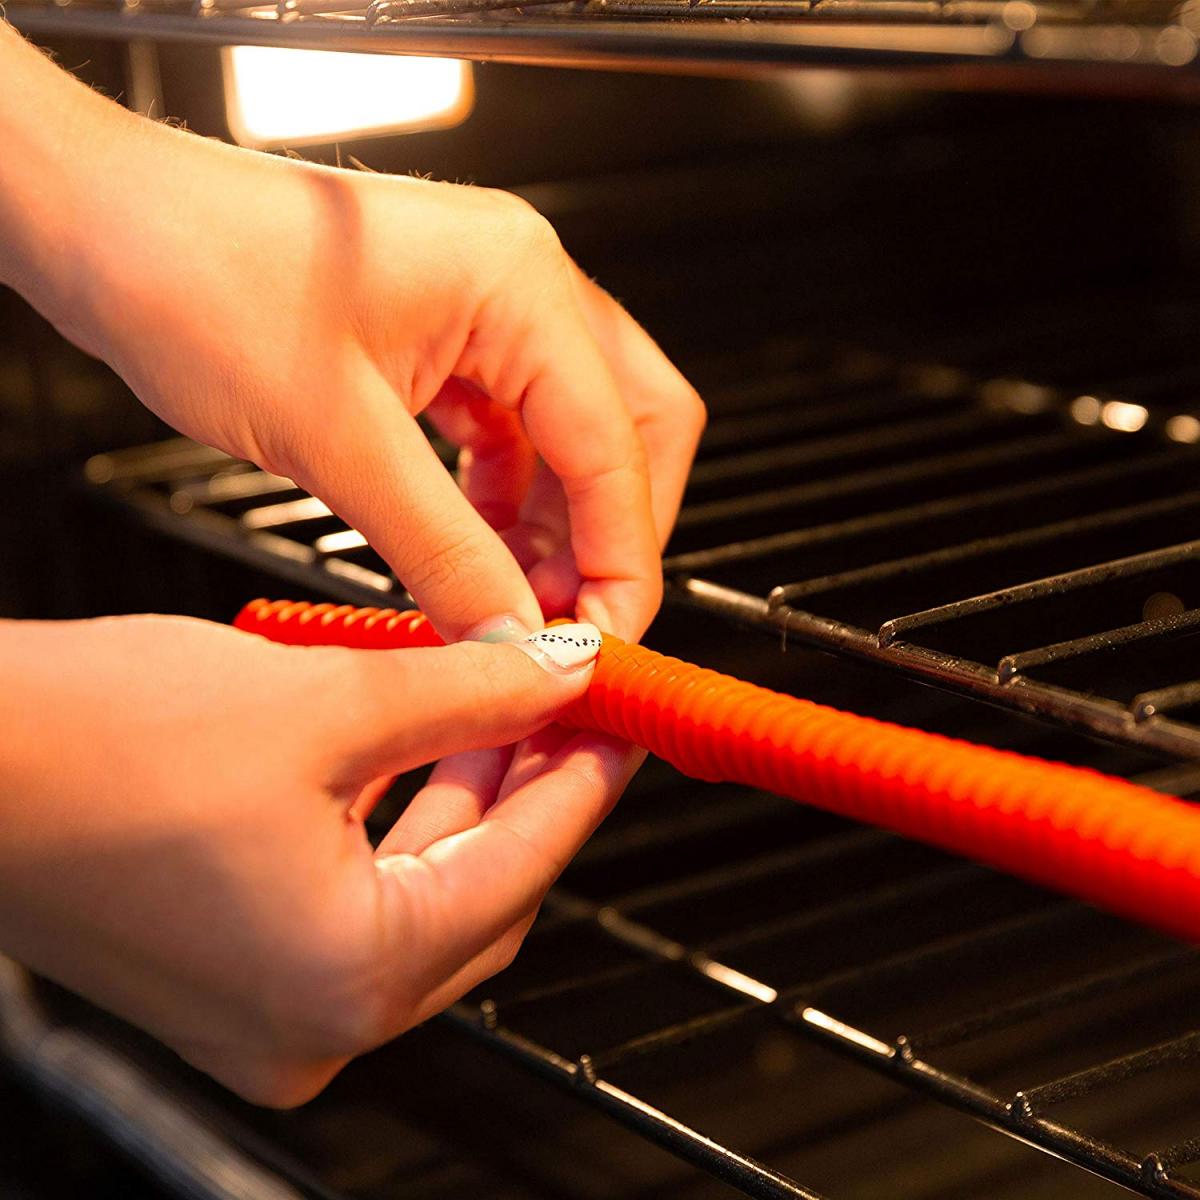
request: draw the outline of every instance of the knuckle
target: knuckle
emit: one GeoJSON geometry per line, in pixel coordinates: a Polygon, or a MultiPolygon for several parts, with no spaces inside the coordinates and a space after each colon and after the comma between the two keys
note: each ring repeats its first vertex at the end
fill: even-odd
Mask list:
{"type": "Polygon", "coordinates": [[[234,1085],[233,1090],[244,1099],[259,1106],[280,1110],[287,1110],[301,1106],[316,1097],[333,1077],[334,1071],[314,1073],[311,1069],[299,1068],[284,1064],[261,1065],[254,1076],[240,1086],[234,1085]]]}
{"type": "Polygon", "coordinates": [[[478,194],[486,196],[493,206],[495,210],[516,220],[538,216],[537,210],[527,200],[515,193],[504,189],[495,189],[481,190],[478,194]]]}
{"type": "Polygon", "coordinates": [[[558,235],[551,222],[526,201],[509,193],[500,193],[508,198],[501,208],[510,244],[521,258],[533,257],[550,261],[565,262],[565,253],[558,235]]]}
{"type": "MultiPolygon", "coordinates": [[[[443,715],[458,717],[463,723],[476,724],[482,722],[484,715],[502,712],[519,722],[519,716],[507,702],[516,690],[512,658],[505,652],[497,652],[497,647],[464,642],[457,644],[445,653],[453,656],[453,669],[460,672],[460,681],[453,693],[452,705],[455,712],[443,715]]],[[[449,668],[451,660],[448,656],[443,662],[449,668]]]]}
{"type": "Polygon", "coordinates": [[[532,250],[560,259],[564,253],[560,238],[550,221],[539,213],[531,210],[531,216],[526,219],[524,228],[527,241],[532,250]]]}
{"type": "Polygon", "coordinates": [[[661,572],[654,572],[647,578],[647,598],[652,613],[657,613],[662,603],[664,596],[664,582],[661,572]]]}
{"type": "Polygon", "coordinates": [[[496,963],[495,974],[505,970],[513,964],[522,945],[524,939],[523,934],[508,937],[500,947],[496,963]]]}
{"type": "MultiPolygon", "coordinates": [[[[484,704],[498,693],[512,690],[513,666],[512,660],[516,655],[489,653],[485,653],[474,655],[471,665],[472,669],[471,677],[477,688],[479,704],[484,704]]],[[[493,648],[483,647],[485,651],[493,648]]]]}
{"type": "Polygon", "coordinates": [[[671,371],[674,378],[673,385],[668,389],[664,388],[662,406],[683,436],[698,440],[706,427],[708,419],[707,407],[694,387],[672,366],[671,371]]]}
{"type": "Polygon", "coordinates": [[[208,1074],[246,1101],[259,1106],[283,1110],[297,1107],[311,1100],[325,1088],[341,1068],[343,1059],[310,1060],[282,1053],[222,1053],[212,1049],[202,1053],[186,1047],[178,1047],[181,1056],[194,1067],[208,1074]]]}
{"type": "Polygon", "coordinates": [[[538,915],[540,905],[538,905],[522,920],[518,926],[505,935],[497,948],[498,952],[496,966],[493,974],[497,974],[511,966],[524,944],[526,938],[538,915]]]}
{"type": "Polygon", "coordinates": [[[694,436],[698,438],[704,431],[708,422],[708,409],[697,391],[689,384],[685,382],[683,394],[680,405],[681,414],[694,436]]]}
{"type": "Polygon", "coordinates": [[[417,596],[444,596],[469,595],[473,592],[472,584],[478,582],[486,573],[486,555],[471,534],[450,534],[436,541],[436,548],[427,553],[411,555],[414,565],[406,572],[405,585],[417,596]]]}
{"type": "Polygon", "coordinates": [[[542,846],[515,826],[506,823],[501,826],[507,835],[510,845],[516,852],[524,855],[527,861],[527,873],[529,878],[538,880],[533,890],[540,901],[561,872],[565,864],[559,861],[542,846]]]}

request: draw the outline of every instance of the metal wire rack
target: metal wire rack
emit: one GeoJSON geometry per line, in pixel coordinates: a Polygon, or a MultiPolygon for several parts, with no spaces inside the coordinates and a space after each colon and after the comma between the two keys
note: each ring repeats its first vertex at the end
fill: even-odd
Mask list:
{"type": "MultiPolygon", "coordinates": [[[[826,1047],[887,1079],[1147,1196],[1200,1197],[1200,1136],[1187,1099],[1200,1044],[1192,1010],[1200,966],[1194,950],[961,861],[737,788],[700,787],[661,769],[639,785],[637,813],[596,837],[567,872],[514,966],[449,1014],[455,1026],[572,1090],[611,1116],[754,1197],[817,1196],[793,1166],[797,1133],[774,1109],[823,1097],[821,1078],[793,1047],[826,1047]],[[696,1101],[711,1063],[757,1055],[765,1043],[777,1059],[726,1097],[718,1113],[696,1101]]],[[[1164,307],[1145,316],[1135,344],[1108,342],[1086,308],[1028,323],[1038,334],[947,340],[935,362],[790,336],[692,364],[714,413],[667,561],[671,601],[818,647],[1105,738],[1120,748],[1082,755],[1181,796],[1200,792],[1200,680],[1193,649],[1200,644],[1200,495],[1193,486],[1200,447],[1191,311],[1164,307]],[[1145,774],[1150,754],[1178,760],[1145,774]]],[[[367,604],[400,589],[364,539],[291,483],[181,439],[91,459],[89,483],[155,528],[260,568],[316,594],[367,604]]]]}
{"type": "MultiPolygon", "coordinates": [[[[1065,328],[1050,342],[1052,358],[1019,377],[878,364],[879,379],[859,386],[852,403],[804,409],[805,436],[705,458],[697,467],[666,569],[678,596],[690,603],[1001,704],[1123,741],[1194,759],[1200,751],[1200,663],[1194,655],[1200,644],[1200,494],[1193,489],[1200,424],[1193,408],[1197,370],[1183,346],[1171,361],[1172,319],[1166,319],[1127,357],[1106,372],[1090,333],[1065,328]]],[[[716,422],[714,444],[739,425],[716,422]]],[[[753,418],[769,430],[771,409],[753,418]]]]}
{"type": "Polygon", "coordinates": [[[702,69],[716,64],[810,64],[936,68],[943,66],[1001,66],[1014,63],[1102,64],[1109,70],[1190,75],[1197,56],[1200,19],[1194,0],[272,0],[29,0],[6,6],[7,19],[26,33],[219,44],[241,43],[404,54],[436,54],[494,60],[625,67],[665,61],[702,69]]]}
{"type": "MultiPolygon", "coordinates": [[[[744,368],[717,361],[699,368],[713,414],[665,563],[670,598],[968,694],[1109,738],[1183,758],[1200,758],[1200,513],[1200,410],[1194,399],[1200,371],[1187,355],[1187,314],[1165,312],[1141,334],[1136,354],[1156,363],[1151,371],[1130,360],[1128,347],[1106,378],[1092,330],[1080,323],[1046,336],[1053,356],[1024,375],[993,373],[968,346],[952,363],[913,364],[880,353],[787,340],[759,349],[759,373],[732,382],[721,373],[744,368]]],[[[181,439],[94,458],[86,465],[88,479],[161,528],[348,601],[370,604],[399,588],[384,561],[322,503],[285,480],[181,439]]]]}
{"type": "MultiPolygon", "coordinates": [[[[686,782],[660,780],[641,788],[639,842],[668,844],[689,869],[662,880],[662,855],[646,854],[655,875],[629,871],[631,834],[587,848],[557,891],[514,967],[450,1013],[460,1028],[566,1085],[617,1118],[752,1195],[771,1198],[815,1196],[787,1172],[786,1115],[766,1134],[730,1113],[724,1124],[768,1149],[760,1160],[729,1148],[725,1140],[688,1124],[689,1094],[707,1061],[742,1054],[777,1030],[778,1076],[802,1070],[789,1050],[790,1039],[825,1045],[891,1079],[1148,1196],[1200,1196],[1200,1182],[1187,1171],[1200,1157],[1200,1143],[1178,1119],[1186,1092],[1176,1092],[1200,1048],[1189,1010],[1200,967],[1196,952],[977,868],[876,833],[773,808],[753,794],[682,795],[686,782]],[[705,864],[696,847],[715,847],[751,824],[788,830],[788,840],[748,856],[705,864]],[[1133,1133],[1137,1150],[1111,1138],[1114,1130],[1133,1133]],[[632,878],[610,871],[617,854],[632,878]],[[692,830],[680,828],[685,804],[692,830]]],[[[756,1121],[771,1124],[770,1103],[807,1103],[805,1084],[819,1094],[823,1082],[807,1073],[761,1082],[767,1096],[728,1098],[752,1106],[756,1121]]]]}

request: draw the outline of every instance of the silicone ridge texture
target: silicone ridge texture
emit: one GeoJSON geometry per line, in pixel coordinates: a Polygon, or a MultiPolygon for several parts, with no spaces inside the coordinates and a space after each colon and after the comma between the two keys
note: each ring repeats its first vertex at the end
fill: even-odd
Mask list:
{"type": "MultiPolygon", "coordinates": [[[[1176,799],[1097,772],[976,745],[851,714],[769,690],[605,635],[589,690],[559,718],[566,724],[619,737],[651,751],[690,777],[752,786],[955,852],[1195,942],[1200,942],[1200,811],[1176,799]]],[[[443,644],[426,617],[418,612],[260,600],[248,604],[234,621],[236,627],[288,644],[393,649],[443,644]]]]}

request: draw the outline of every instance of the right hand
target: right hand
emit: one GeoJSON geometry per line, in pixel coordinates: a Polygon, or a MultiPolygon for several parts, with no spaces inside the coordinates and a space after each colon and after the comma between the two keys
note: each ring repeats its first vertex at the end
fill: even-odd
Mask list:
{"type": "Polygon", "coordinates": [[[548,222],[513,195],[486,189],[322,167],[224,145],[134,116],[77,84],[0,28],[0,141],[15,139],[0,168],[0,270],[39,307],[69,336],[110,363],[148,406],[181,431],[294,480],[324,500],[378,549],[448,642],[505,613],[536,629],[545,617],[574,614],[630,641],[640,638],[661,601],[660,552],[675,518],[703,423],[701,401],[643,330],[572,262],[548,222]],[[424,412],[460,447],[460,489],[440,465],[415,419],[424,412]]]}

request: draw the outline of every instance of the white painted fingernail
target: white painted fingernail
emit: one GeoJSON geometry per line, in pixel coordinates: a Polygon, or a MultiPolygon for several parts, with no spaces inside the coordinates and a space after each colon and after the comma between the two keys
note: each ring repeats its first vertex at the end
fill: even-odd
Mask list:
{"type": "Polygon", "coordinates": [[[554,626],[531,635],[520,642],[514,644],[545,669],[557,674],[567,674],[584,669],[593,662],[602,645],[601,633],[596,626],[588,623],[574,623],[554,626]]]}

